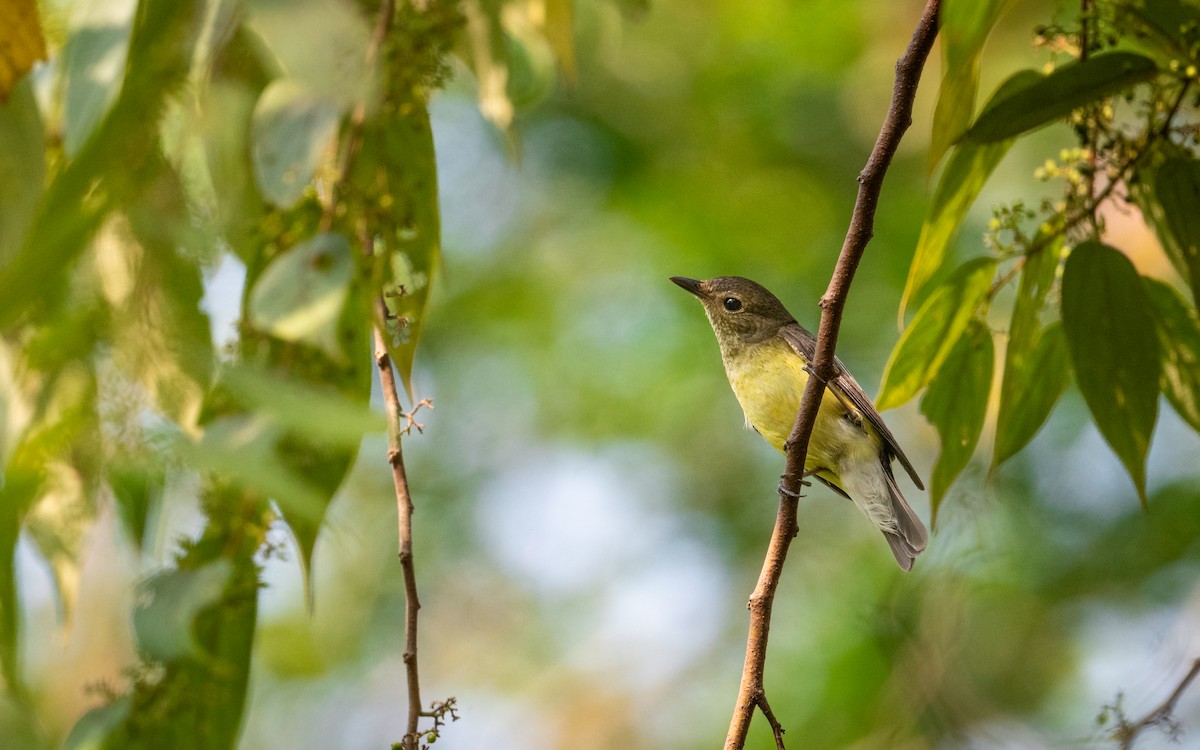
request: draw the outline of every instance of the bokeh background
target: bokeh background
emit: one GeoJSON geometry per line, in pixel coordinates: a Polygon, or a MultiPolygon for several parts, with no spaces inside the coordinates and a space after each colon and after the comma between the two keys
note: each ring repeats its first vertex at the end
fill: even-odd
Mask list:
{"type": "MultiPolygon", "coordinates": [[[[701,309],[666,277],[742,274],[768,285],[811,328],[849,219],[856,183],[888,103],[895,60],[907,43],[922,3],[857,0],[658,0],[648,5],[582,0],[576,4],[577,82],[565,86],[546,45],[516,38],[510,92],[518,112],[509,136],[481,116],[471,75],[462,67],[432,103],[443,217],[443,262],[415,372],[416,394],[435,401],[404,445],[415,502],[416,561],[422,602],[420,656],[424,700],[457,699],[461,719],[446,728],[437,748],[615,749],[715,747],[724,736],[738,686],[748,619],[745,607],[773,524],[782,457],[744,426],[701,309]]],[[[1088,420],[1081,399],[1071,391],[1034,442],[993,477],[986,476],[989,441],[945,501],[929,549],[910,575],[899,572],[878,532],[823,486],[811,489],[776,601],[767,670],[767,693],[791,744],[814,748],[1115,748],[1098,717],[1109,704],[1137,717],[1164,699],[1200,651],[1200,439],[1163,406],[1150,458],[1151,511],[1143,513],[1120,465],[1088,420]]],[[[300,570],[285,530],[277,534],[283,553],[266,557],[262,617],[242,748],[381,748],[404,733],[403,603],[390,476],[382,437],[369,439],[331,510],[316,552],[316,611],[306,614],[300,570]]],[[[60,738],[135,659],[129,620],[132,584],[167,559],[180,537],[198,531],[195,476],[175,476],[157,522],[156,553],[143,556],[126,545],[109,510],[91,533],[76,608],[68,621],[56,607],[50,576],[30,543],[20,547],[28,669],[42,726],[60,738]]],[[[895,311],[933,183],[924,168],[940,62],[934,50],[918,96],[916,118],[887,177],[873,240],[852,286],[838,353],[871,393],[898,334],[895,311]]],[[[1013,150],[980,200],[957,244],[961,258],[982,252],[981,233],[995,203],[1054,194],[1033,170],[1071,142],[1067,129],[1050,128],[1013,150]]],[[[1034,25],[1054,20],[1054,3],[1018,2],[989,42],[982,75],[985,94],[1011,70],[1046,62],[1031,42],[1034,25]]],[[[206,301],[217,342],[230,340],[245,271],[227,254],[208,277],[206,301]]],[[[937,436],[911,404],[883,415],[926,477],[937,453],[937,436]]],[[[1137,216],[1113,210],[1108,219],[1141,271],[1169,278],[1170,270],[1137,216]]],[[[1185,745],[1200,742],[1200,689],[1178,704],[1185,745]]],[[[104,4],[59,1],[50,15],[74,24],[104,4]]],[[[320,45],[321,23],[296,24],[296,45],[320,45]]],[[[749,747],[774,747],[764,720],[756,718],[749,747]]],[[[926,496],[904,484],[911,503],[928,520],[926,496]]],[[[1150,733],[1138,748],[1171,747],[1166,734],[1150,733]]],[[[321,13],[322,2],[303,2],[296,14],[321,13]]]]}

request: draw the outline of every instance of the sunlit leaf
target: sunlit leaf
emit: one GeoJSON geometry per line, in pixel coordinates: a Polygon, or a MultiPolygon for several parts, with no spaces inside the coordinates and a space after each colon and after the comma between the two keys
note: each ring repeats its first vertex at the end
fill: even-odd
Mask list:
{"type": "MultiPolygon", "coordinates": [[[[916,300],[945,263],[950,243],[990,175],[1010,148],[1012,140],[988,144],[961,142],[956,146],[938,182],[918,242],[902,296],[898,314],[902,325],[907,310],[916,300]]],[[[993,96],[989,104],[1041,78],[1033,71],[1022,71],[1005,81],[993,96]]]]}
{"type": "Polygon", "coordinates": [[[248,26],[259,41],[255,46],[264,67],[278,70],[305,90],[320,98],[332,100],[342,109],[369,100],[376,81],[365,55],[371,32],[370,24],[363,12],[361,4],[329,0],[250,0],[242,4],[246,13],[248,26]]]}
{"type": "Polygon", "coordinates": [[[574,0],[545,0],[545,33],[557,59],[564,78],[569,86],[574,86],[577,76],[577,68],[574,43],[575,17],[573,5],[574,0]]]}
{"type": "Polygon", "coordinates": [[[514,107],[508,96],[508,80],[509,74],[504,33],[500,15],[503,4],[484,0],[467,0],[462,6],[467,21],[468,61],[477,83],[480,110],[486,118],[502,131],[507,131],[511,125],[514,113],[514,107]]]}
{"type": "Polygon", "coordinates": [[[92,480],[66,461],[55,461],[46,466],[46,474],[39,491],[39,496],[24,518],[24,527],[48,565],[52,576],[62,618],[68,622],[72,619],[77,598],[81,566],[88,533],[92,528],[96,513],[95,492],[92,480]]]}
{"type": "Polygon", "coordinates": [[[973,319],[950,352],[921,400],[920,409],[938,431],[941,449],[931,477],[930,496],[932,518],[935,525],[939,507],[949,488],[967,465],[977,445],[986,415],[994,368],[994,349],[991,333],[982,321],[973,319]]]}
{"type": "Polygon", "coordinates": [[[298,379],[285,379],[247,367],[231,367],[223,372],[221,378],[222,385],[230,390],[234,397],[258,415],[267,415],[285,429],[312,441],[331,446],[356,447],[366,433],[382,433],[386,428],[386,420],[381,414],[371,409],[367,400],[355,401],[343,393],[321,385],[306,383],[298,379]]]}
{"type": "Polygon", "coordinates": [[[878,407],[883,410],[899,406],[912,398],[934,378],[988,292],[996,266],[994,258],[976,258],[964,264],[931,295],[902,334],[887,363],[877,401],[878,407]]]}
{"type": "MultiPolygon", "coordinates": [[[[1061,235],[1051,238],[1040,232],[1034,242],[1039,249],[1024,257],[1024,264],[1009,326],[1000,399],[992,467],[996,468],[1027,443],[1048,415],[1053,403],[1037,405],[1045,408],[1034,415],[1028,403],[1030,388],[1037,388],[1040,396],[1042,385],[1054,386],[1058,381],[1051,377],[1047,383],[1042,383],[1037,372],[1030,366],[1039,345],[1050,347],[1050,339],[1045,339],[1045,332],[1039,333],[1039,316],[1054,280],[1059,263],[1062,244],[1061,235]]],[[[1055,401],[1062,389],[1061,385],[1056,391],[1052,386],[1047,392],[1053,392],[1055,401]]],[[[1064,386],[1066,372],[1064,368],[1061,373],[1064,386]]],[[[1050,376],[1059,375],[1058,371],[1051,371],[1050,376]]],[[[1061,331],[1055,334],[1061,338],[1061,331]]]]}
{"type": "Polygon", "coordinates": [[[1194,300],[1200,305],[1200,209],[1200,161],[1192,159],[1169,159],[1157,169],[1154,185],[1154,190],[1165,216],[1165,223],[1175,242],[1173,246],[1179,254],[1176,265],[1191,287],[1194,300]]]}
{"type": "Polygon", "coordinates": [[[1054,322],[1043,329],[1033,342],[1032,348],[1021,356],[1022,366],[1010,369],[1006,363],[1001,395],[1001,412],[997,424],[992,468],[997,467],[1021,450],[1036,434],[1045,422],[1066,387],[1069,377],[1067,350],[1060,323],[1054,322]]]}
{"type": "Polygon", "coordinates": [[[139,650],[154,661],[170,661],[184,657],[201,657],[206,656],[194,633],[195,621],[200,612],[218,602],[228,585],[233,571],[232,563],[223,559],[219,559],[197,568],[167,570],[154,575],[139,586],[138,599],[132,618],[139,650]]]}
{"type": "Polygon", "coordinates": [[[115,203],[134,194],[138,169],[155,156],[158,120],[165,97],[183,82],[203,14],[198,12],[196,0],[142,0],[131,39],[126,77],[117,100],[77,153],[47,188],[20,249],[0,272],[0,327],[6,326],[48,294],[47,290],[64,288],[63,276],[115,203]]]}
{"type": "Polygon", "coordinates": [[[0,7],[0,107],[8,99],[18,79],[30,70],[34,63],[46,58],[46,47],[38,16],[36,0],[6,0],[0,7]]]}
{"type": "Polygon", "coordinates": [[[0,160],[0,234],[0,266],[20,247],[44,188],[45,172],[45,142],[43,126],[31,84],[26,80],[17,85],[9,102],[0,105],[0,144],[3,144],[4,158],[0,160]]]}
{"type": "Polygon", "coordinates": [[[333,99],[312,93],[290,79],[281,79],[273,82],[264,90],[254,111],[252,129],[254,167],[258,186],[264,197],[282,208],[289,208],[300,200],[312,180],[337,129],[343,111],[333,99]]]}
{"type": "Polygon", "coordinates": [[[1152,304],[1159,335],[1162,358],[1162,391],[1177,413],[1194,429],[1200,432],[1200,316],[1184,300],[1175,289],[1162,282],[1144,277],[1143,281],[1152,304]]]}
{"type": "Polygon", "coordinates": [[[63,107],[63,146],[68,157],[77,155],[114,102],[121,87],[133,18],[137,4],[136,0],[119,0],[118,2],[77,4],[72,22],[72,32],[67,39],[58,62],[60,70],[63,107]]]}
{"type": "Polygon", "coordinates": [[[989,143],[1008,139],[1067,116],[1075,109],[1101,100],[1151,78],[1158,72],[1153,60],[1132,52],[1116,51],[1093,55],[1085,60],[1068,63],[1058,68],[1040,80],[1005,97],[993,99],[966,133],[965,138],[978,143],[989,143]]]}
{"type": "Polygon", "coordinates": [[[1145,461],[1156,420],[1161,369],[1157,333],[1141,280],[1129,259],[1117,250],[1092,241],[1076,246],[1067,259],[1062,282],[1062,321],[1076,381],[1102,435],[1123,463],[1133,481],[1143,506],[1146,502],[1146,480],[1145,461]]]}
{"type": "Polygon", "coordinates": [[[344,236],[334,233],[324,233],[316,236],[288,250],[274,259],[254,284],[250,298],[250,319],[257,328],[286,341],[305,342],[321,349],[336,360],[346,357],[338,339],[338,325],[355,268],[349,244],[344,236]]]}
{"type": "Polygon", "coordinates": [[[965,132],[973,114],[979,79],[980,58],[985,40],[998,18],[1011,4],[1010,0],[944,0],[939,9],[939,38],[941,43],[943,76],[935,109],[927,168],[930,174],[951,145],[965,132]]]}

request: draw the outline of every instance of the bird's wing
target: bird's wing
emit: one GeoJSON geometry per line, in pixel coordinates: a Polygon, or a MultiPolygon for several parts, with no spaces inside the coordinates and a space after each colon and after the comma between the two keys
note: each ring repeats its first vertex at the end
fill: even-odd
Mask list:
{"type": "MultiPolygon", "coordinates": [[[[867,419],[883,440],[887,451],[898,459],[919,489],[925,490],[923,483],[913,466],[884,422],[881,416],[866,393],[849,372],[839,358],[835,357],[833,369],[834,373],[830,385],[840,391],[861,414],[867,419]]],[[[815,355],[816,340],[814,335],[796,323],[784,326],[781,330],[781,334],[791,347],[806,363],[810,363],[815,355]]]]}

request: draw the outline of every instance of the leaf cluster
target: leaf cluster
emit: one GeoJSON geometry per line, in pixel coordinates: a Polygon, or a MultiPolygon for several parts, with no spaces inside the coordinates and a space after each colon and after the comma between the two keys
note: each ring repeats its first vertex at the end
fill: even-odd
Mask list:
{"type": "MultiPolygon", "coordinates": [[[[931,489],[934,516],[951,483],[970,462],[991,408],[997,420],[991,462],[993,471],[1027,445],[1049,416],[1072,375],[1102,435],[1124,465],[1144,506],[1146,499],[1146,461],[1161,393],[1186,422],[1200,432],[1196,364],[1200,359],[1200,253],[1200,162],[1196,157],[1197,66],[1200,61],[1200,11],[1192,4],[1171,0],[1100,2],[1068,27],[1048,25],[1037,30],[1038,42],[1059,57],[1047,70],[1021,70],[1010,76],[978,111],[962,102],[977,89],[978,63],[987,34],[1008,5],[948,0],[943,6],[945,75],[934,120],[935,145],[943,143],[947,156],[909,273],[900,311],[917,309],[889,359],[878,401],[883,409],[898,405],[925,391],[920,409],[937,428],[942,445],[931,489]],[[1075,142],[1036,170],[1036,179],[1061,182],[1063,192],[1032,209],[1019,202],[996,210],[983,245],[987,252],[950,271],[952,241],[989,177],[1015,142],[1052,123],[1066,123],[1075,142]],[[1105,212],[1136,208],[1149,221],[1177,276],[1173,284],[1140,275],[1124,251],[1105,243],[1105,212]],[[993,388],[996,338],[1004,345],[998,388],[993,388]],[[1011,297],[1011,310],[998,303],[1011,297]]],[[[935,147],[930,166],[944,155],[935,147]]]]}

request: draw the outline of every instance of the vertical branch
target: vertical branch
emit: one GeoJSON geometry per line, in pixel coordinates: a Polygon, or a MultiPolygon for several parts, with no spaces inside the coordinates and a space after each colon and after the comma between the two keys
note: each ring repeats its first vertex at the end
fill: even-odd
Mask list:
{"type": "Polygon", "coordinates": [[[400,746],[405,750],[416,750],[418,742],[418,721],[422,714],[417,656],[418,611],[420,606],[416,588],[416,579],[413,558],[411,519],[413,508],[403,460],[401,419],[405,416],[401,408],[395,376],[384,333],[380,328],[388,318],[384,300],[380,297],[376,299],[377,323],[373,326],[374,355],[379,374],[388,420],[388,461],[391,467],[397,502],[398,520],[399,559],[402,567],[405,593],[405,647],[403,658],[406,667],[408,694],[408,711],[406,731],[400,746]]]}
{"type": "Polygon", "coordinates": [[[785,446],[786,466],[779,485],[780,500],[775,526],[756,588],[749,599],[750,625],[742,676],[737,701],[725,744],[726,750],[742,749],[756,708],[761,709],[773,728],[777,748],[783,749],[782,730],[766,702],[763,680],[772,604],[789,545],[798,530],[796,518],[807,449],[827,380],[832,376],[835,346],[848,289],[867,245],[873,235],[874,218],[884,177],[902,136],[911,123],[911,114],[920,75],[937,33],[937,18],[940,0],[927,0],[920,20],[904,54],[897,63],[891,104],[874,147],[858,181],[860,185],[849,228],[831,280],[820,302],[822,312],[813,363],[795,426],[785,446]]]}

